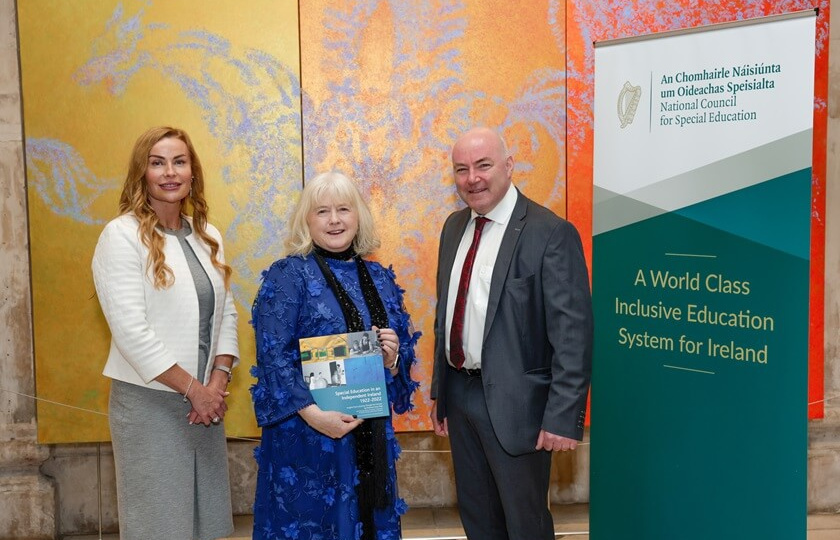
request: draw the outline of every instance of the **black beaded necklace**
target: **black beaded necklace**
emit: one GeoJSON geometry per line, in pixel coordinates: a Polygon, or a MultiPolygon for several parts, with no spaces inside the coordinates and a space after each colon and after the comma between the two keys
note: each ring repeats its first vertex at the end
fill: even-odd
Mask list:
{"type": "Polygon", "coordinates": [[[387,328],[389,324],[386,311],[372,278],[362,258],[356,254],[353,246],[342,252],[331,252],[315,245],[314,250],[315,258],[330,287],[336,296],[344,316],[348,332],[358,332],[367,330],[357,308],[345,290],[336,279],[332,271],[326,263],[325,258],[347,261],[351,259],[355,260],[364,301],[370,313],[372,325],[381,328],[387,328]]]}
{"type": "MultiPolygon", "coordinates": [[[[392,498],[387,489],[387,459],[384,418],[372,418],[367,420],[354,430],[356,444],[355,448],[357,467],[359,471],[359,482],[356,488],[359,504],[359,514],[362,525],[362,539],[367,540],[374,540],[376,535],[373,514],[374,508],[381,509],[387,507],[392,498]]],[[[365,263],[352,246],[343,252],[330,252],[314,244],[314,257],[330,288],[335,295],[343,314],[348,332],[359,332],[367,330],[358,309],[344,288],[338,281],[324,258],[346,261],[355,260],[364,301],[370,313],[372,325],[382,329],[390,326],[383,303],[365,263]]]]}

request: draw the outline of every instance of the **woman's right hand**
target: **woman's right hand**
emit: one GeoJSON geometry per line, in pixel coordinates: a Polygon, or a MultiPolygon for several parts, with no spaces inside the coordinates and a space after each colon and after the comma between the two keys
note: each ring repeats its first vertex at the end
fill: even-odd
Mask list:
{"type": "Polygon", "coordinates": [[[225,398],[229,393],[222,389],[212,385],[205,386],[195,380],[191,390],[189,393],[188,398],[192,406],[188,419],[190,424],[203,424],[208,427],[213,424],[217,424],[224,418],[227,407],[225,398]]]}
{"type": "Polygon", "coordinates": [[[190,425],[197,424],[203,424],[207,426],[220,423],[224,416],[227,409],[225,399],[229,394],[222,385],[213,382],[225,380],[217,375],[215,379],[211,376],[209,383],[205,386],[176,363],[155,378],[156,381],[168,386],[182,395],[190,402],[192,408],[187,417],[190,425]]]}
{"type": "Polygon", "coordinates": [[[327,436],[336,439],[341,438],[361,424],[364,420],[355,418],[351,415],[346,414],[334,411],[325,411],[321,409],[316,405],[312,404],[300,410],[299,414],[308,425],[314,429],[327,436]]]}

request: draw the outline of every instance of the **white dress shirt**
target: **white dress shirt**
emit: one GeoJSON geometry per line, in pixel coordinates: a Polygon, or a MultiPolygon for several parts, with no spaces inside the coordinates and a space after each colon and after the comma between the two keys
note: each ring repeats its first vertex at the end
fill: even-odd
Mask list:
{"type": "MultiPolygon", "coordinates": [[[[469,369],[477,369],[481,367],[481,355],[487,307],[493,270],[505,231],[513,212],[518,196],[516,188],[511,184],[506,194],[496,206],[484,216],[490,220],[484,227],[474,263],[465,307],[463,343],[465,358],[463,367],[469,369]]],[[[448,295],[447,300],[445,345],[447,358],[450,364],[450,336],[452,321],[462,268],[475,231],[475,218],[479,216],[473,211],[458,248],[450,276],[448,295]]]]}

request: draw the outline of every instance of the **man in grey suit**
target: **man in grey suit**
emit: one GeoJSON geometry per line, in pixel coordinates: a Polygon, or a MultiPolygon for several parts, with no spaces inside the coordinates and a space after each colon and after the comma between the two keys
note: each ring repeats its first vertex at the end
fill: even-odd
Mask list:
{"type": "Polygon", "coordinates": [[[456,189],[468,207],[448,216],[440,237],[435,328],[435,361],[431,394],[433,401],[431,416],[436,434],[450,437],[460,515],[468,538],[475,540],[553,540],[553,523],[547,502],[552,451],[574,450],[582,438],[591,369],[592,335],[592,310],[588,273],[578,232],[570,223],[525,197],[511,182],[514,162],[499,134],[487,128],[474,128],[460,137],[451,150],[456,189]]]}

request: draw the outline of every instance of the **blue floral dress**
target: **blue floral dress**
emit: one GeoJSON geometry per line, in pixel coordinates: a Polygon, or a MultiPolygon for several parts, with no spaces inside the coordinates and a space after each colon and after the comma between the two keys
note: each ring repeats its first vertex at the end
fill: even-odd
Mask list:
{"type": "MultiPolygon", "coordinates": [[[[302,375],[298,344],[300,338],[346,332],[346,326],[340,307],[313,257],[292,256],[275,262],[263,275],[263,282],[252,307],[252,323],[256,330],[257,364],[251,371],[257,382],[251,389],[257,421],[262,430],[261,444],[255,451],[258,469],[254,514],[253,539],[331,540],[358,540],[362,533],[355,489],[357,473],[353,432],[336,441],[308,426],[296,412],[314,402],[302,375]]],[[[398,415],[412,409],[411,397],[418,384],[410,378],[410,366],[415,363],[414,346],[421,333],[415,332],[403,307],[403,290],[396,284],[394,272],[374,262],[365,262],[387,312],[390,324],[400,340],[399,372],[394,376],[384,367],[392,410],[398,415]]],[[[388,493],[393,495],[394,505],[373,514],[378,540],[397,540],[401,537],[400,517],[408,508],[398,495],[395,464],[400,451],[389,416],[386,420],[388,468],[388,493]]],[[[366,325],[370,329],[370,316],[364,301],[355,262],[327,259],[327,263],[358,309],[366,325]]]]}

